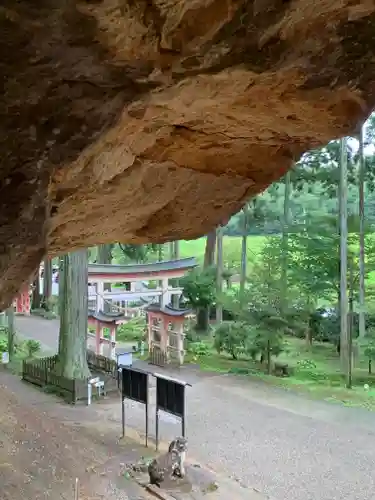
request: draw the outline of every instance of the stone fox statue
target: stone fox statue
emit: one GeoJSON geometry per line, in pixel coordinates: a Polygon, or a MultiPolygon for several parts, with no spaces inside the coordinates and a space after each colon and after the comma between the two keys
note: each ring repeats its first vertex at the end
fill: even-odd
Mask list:
{"type": "Polygon", "coordinates": [[[184,464],[187,448],[187,439],[180,437],[176,437],[170,444],[167,452],[156,457],[149,465],[148,470],[150,479],[150,483],[159,486],[167,478],[172,479],[185,476],[185,471],[184,464]]]}

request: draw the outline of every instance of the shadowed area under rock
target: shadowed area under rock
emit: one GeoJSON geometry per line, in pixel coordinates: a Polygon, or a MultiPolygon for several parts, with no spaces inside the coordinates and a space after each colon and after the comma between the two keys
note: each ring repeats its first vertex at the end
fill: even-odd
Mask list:
{"type": "Polygon", "coordinates": [[[105,0],[95,2],[68,0],[5,2],[0,6],[0,76],[5,85],[0,105],[1,161],[0,186],[0,308],[6,307],[46,253],[52,255],[105,242],[159,242],[201,236],[239,210],[248,198],[282,176],[304,151],[321,145],[334,138],[356,132],[375,105],[375,65],[373,37],[375,26],[375,5],[368,0],[352,1],[206,0],[163,1],[105,0]]]}

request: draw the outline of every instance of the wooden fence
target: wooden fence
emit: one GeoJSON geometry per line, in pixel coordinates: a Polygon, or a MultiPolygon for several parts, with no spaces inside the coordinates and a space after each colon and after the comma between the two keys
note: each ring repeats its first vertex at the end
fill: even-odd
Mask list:
{"type": "MultiPolygon", "coordinates": [[[[70,403],[75,403],[79,400],[87,399],[87,380],[72,380],[54,373],[54,369],[57,361],[57,355],[49,357],[36,359],[23,360],[22,375],[23,380],[34,384],[40,387],[45,387],[50,386],[53,391],[58,394],[70,403]]],[[[97,355],[91,351],[87,351],[87,360],[90,370],[104,372],[117,380],[118,376],[118,369],[117,362],[101,355],[97,355]]]]}
{"type": "Polygon", "coordinates": [[[157,366],[164,367],[166,366],[168,362],[166,354],[161,350],[159,346],[154,345],[151,349],[149,355],[149,363],[157,366]]]}
{"type": "Polygon", "coordinates": [[[116,361],[108,358],[104,356],[95,354],[93,351],[89,350],[87,352],[87,360],[90,370],[95,370],[104,372],[108,374],[117,379],[118,370],[118,366],[116,361]]]}
{"type": "Polygon", "coordinates": [[[40,387],[51,387],[55,393],[61,396],[69,403],[75,403],[79,400],[87,398],[87,380],[72,380],[53,372],[57,361],[57,356],[53,356],[51,357],[28,360],[23,360],[22,371],[22,379],[26,381],[34,384],[40,387]]]}

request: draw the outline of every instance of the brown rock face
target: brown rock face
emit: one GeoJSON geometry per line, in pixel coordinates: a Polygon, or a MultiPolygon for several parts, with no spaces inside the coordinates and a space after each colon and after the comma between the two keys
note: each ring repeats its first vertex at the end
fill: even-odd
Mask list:
{"type": "Polygon", "coordinates": [[[166,241],[178,238],[192,238],[208,232],[214,226],[227,220],[249,197],[280,177],[305,150],[325,143],[330,139],[354,132],[375,106],[375,6],[372,0],[115,0],[96,0],[77,2],[73,0],[2,0],[0,10],[0,77],[4,87],[0,102],[1,164],[0,173],[0,307],[4,307],[28,278],[46,252],[52,255],[80,247],[119,240],[125,242],[166,241]]]}

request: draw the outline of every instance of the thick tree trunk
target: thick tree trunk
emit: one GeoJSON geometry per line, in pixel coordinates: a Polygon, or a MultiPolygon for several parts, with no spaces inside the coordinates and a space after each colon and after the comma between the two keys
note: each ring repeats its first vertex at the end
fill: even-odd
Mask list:
{"type": "Polygon", "coordinates": [[[52,287],[52,260],[47,257],[44,261],[44,265],[43,286],[43,297],[42,301],[43,307],[46,311],[50,310],[51,303],[52,287]]]}
{"type": "Polygon", "coordinates": [[[363,144],[363,127],[359,134],[359,336],[362,340],[366,335],[365,293],[365,227],[364,204],[365,167],[363,144]]]}
{"type": "Polygon", "coordinates": [[[347,199],[348,195],[347,172],[347,139],[343,138],[341,141],[340,178],[339,190],[340,222],[340,310],[340,357],[342,370],[347,378],[350,373],[350,368],[351,360],[349,354],[348,309],[348,290],[347,275],[348,265],[347,258],[348,254],[347,243],[348,239],[347,216],[347,199]]]}
{"type": "Polygon", "coordinates": [[[68,254],[63,257],[62,272],[60,276],[61,305],[60,326],[59,349],[59,362],[57,366],[57,372],[70,379],[84,379],[90,375],[86,357],[87,353],[88,306],[87,298],[88,282],[88,266],[87,249],[68,254]]]}
{"type": "MultiPolygon", "coordinates": [[[[208,234],[206,238],[206,242],[204,260],[204,269],[214,265],[215,261],[216,231],[216,229],[208,234]]],[[[210,308],[208,307],[206,308],[200,308],[197,313],[197,331],[208,331],[209,325],[209,320],[210,308]]]]}
{"type": "Polygon", "coordinates": [[[223,231],[222,227],[217,227],[217,258],[216,262],[217,266],[216,285],[217,292],[216,311],[216,321],[218,324],[222,323],[223,317],[223,310],[221,302],[221,298],[223,283],[223,231]]]}
{"type": "MultiPolygon", "coordinates": [[[[98,246],[97,259],[97,263],[102,264],[109,264],[109,266],[112,262],[112,251],[113,245],[111,244],[104,244],[98,246]]],[[[104,302],[104,312],[108,313],[109,312],[111,311],[111,306],[109,302],[105,301],[104,302]]],[[[111,291],[111,284],[109,283],[105,283],[104,286],[104,291],[111,291]]]]}
{"type": "Polygon", "coordinates": [[[39,268],[38,271],[37,276],[33,283],[32,300],[32,309],[39,309],[41,304],[40,284],[39,273],[39,268]]]}
{"type": "Polygon", "coordinates": [[[104,264],[111,264],[112,262],[112,249],[113,245],[111,244],[104,244],[98,246],[97,255],[97,263],[104,264]]]}
{"type": "Polygon", "coordinates": [[[206,238],[206,242],[204,260],[204,269],[213,265],[215,260],[215,256],[216,234],[216,230],[214,230],[209,233],[206,238]]]}
{"type": "Polygon", "coordinates": [[[196,328],[198,332],[207,332],[209,328],[209,309],[207,308],[200,308],[197,312],[197,323],[196,328]]]}
{"type": "Polygon", "coordinates": [[[12,304],[6,311],[7,320],[8,336],[8,348],[7,346],[9,357],[9,359],[11,362],[14,356],[14,339],[15,335],[14,314],[14,308],[12,304]]]}

